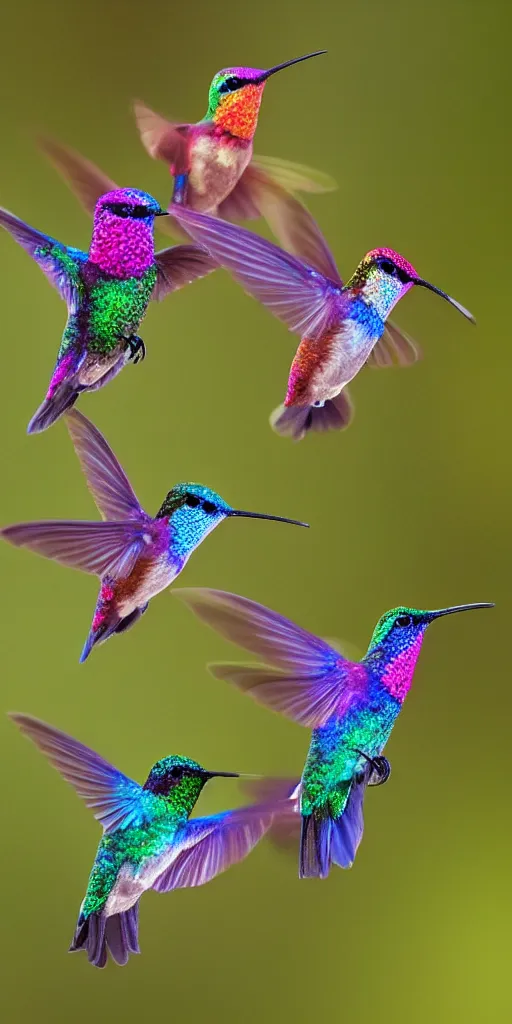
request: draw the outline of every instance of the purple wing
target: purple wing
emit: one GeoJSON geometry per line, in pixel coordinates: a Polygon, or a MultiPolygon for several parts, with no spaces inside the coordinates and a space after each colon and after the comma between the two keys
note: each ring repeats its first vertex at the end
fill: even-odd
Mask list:
{"type": "Polygon", "coordinates": [[[296,779],[277,777],[267,777],[260,780],[252,780],[244,782],[242,786],[243,792],[255,802],[274,806],[275,810],[273,820],[268,833],[268,838],[276,847],[296,854],[299,847],[301,828],[300,799],[300,781],[296,779]]]}
{"type": "Polygon", "coordinates": [[[72,785],[107,831],[138,824],[141,818],[141,804],[142,788],[134,781],[122,773],[92,750],[66,734],[31,716],[12,712],[10,716],[24,734],[34,742],[46,755],[51,763],[61,774],[66,781],[72,785]]]}
{"type": "Polygon", "coordinates": [[[100,522],[54,521],[49,520],[17,524],[7,527],[0,531],[1,536],[15,546],[22,546],[68,566],[101,577],[109,574],[119,579],[128,577],[145,546],[151,543],[153,538],[140,522],[100,522]]]}
{"type": "Polygon", "coordinates": [[[40,147],[77,197],[87,212],[93,215],[98,199],[107,192],[117,190],[119,186],[95,165],[76,151],[48,137],[39,138],[40,147]]]}
{"type": "Polygon", "coordinates": [[[388,321],[382,336],[373,349],[367,361],[367,365],[373,368],[386,368],[392,366],[408,366],[419,360],[422,356],[421,348],[412,338],[391,321],[388,321]]]}
{"type": "Polygon", "coordinates": [[[125,473],[101,432],[83,414],[73,409],[66,417],[67,426],[90,491],[103,518],[111,520],[130,520],[143,519],[145,515],[125,473]]]}
{"type": "Polygon", "coordinates": [[[264,659],[278,669],[257,665],[222,664],[209,666],[215,677],[229,681],[267,707],[284,714],[303,725],[314,728],[323,723],[338,708],[343,694],[350,695],[357,684],[362,670],[357,664],[349,662],[324,641],[263,606],[233,594],[201,588],[175,589],[174,594],[184,600],[199,617],[226,638],[264,659]]]}
{"type": "Polygon", "coordinates": [[[246,807],[212,816],[190,820],[181,832],[181,843],[183,848],[171,865],[154,883],[153,888],[159,892],[167,892],[173,889],[203,885],[247,856],[271,826],[274,814],[269,807],[261,807],[246,807]]]}
{"type": "Polygon", "coordinates": [[[342,284],[340,279],[330,280],[318,271],[290,255],[275,245],[244,229],[212,217],[197,213],[186,207],[177,207],[173,209],[174,216],[193,238],[207,249],[219,264],[229,270],[246,291],[263,304],[291,330],[302,336],[314,340],[322,337],[326,330],[336,322],[339,313],[342,284]]]}
{"type": "Polygon", "coordinates": [[[155,256],[157,271],[157,280],[152,295],[153,299],[159,301],[166,297],[169,293],[205,276],[218,268],[217,264],[205,249],[195,245],[188,245],[184,244],[171,247],[157,252],[155,256]]]}
{"type": "Polygon", "coordinates": [[[79,283],[79,264],[87,260],[87,255],[79,250],[66,247],[54,239],[31,227],[5,209],[0,208],[0,224],[10,233],[17,243],[25,249],[43,271],[50,282],[57,290],[70,308],[77,306],[77,287],[79,283]]]}

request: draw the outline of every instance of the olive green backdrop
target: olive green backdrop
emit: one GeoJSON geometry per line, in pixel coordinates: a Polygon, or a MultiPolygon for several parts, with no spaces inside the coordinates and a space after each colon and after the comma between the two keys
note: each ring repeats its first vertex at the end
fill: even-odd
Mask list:
{"type": "MultiPolygon", "coordinates": [[[[496,611],[447,619],[431,627],[410,697],[387,750],[394,769],[389,785],[367,795],[365,840],[351,872],[334,871],[327,882],[298,882],[296,862],[263,843],[247,861],[204,888],[142,899],[140,957],[100,973],[67,951],[100,831],[90,812],[7,719],[0,719],[2,779],[1,1018],[9,1023],[180,1020],[187,1024],[332,1020],[402,1024],[504,1022],[510,1019],[511,838],[509,769],[512,698],[509,649],[511,543],[509,278],[510,272],[509,12],[504,2],[346,3],[270,0],[242,4],[102,2],[44,4],[18,0],[2,13],[0,202],[34,225],[71,244],[88,247],[89,219],[34,146],[38,131],[48,132],[80,149],[122,184],[150,189],[164,204],[170,195],[170,176],[141,148],[129,104],[136,95],[171,117],[194,120],[204,115],[210,77],[219,67],[240,63],[264,66],[325,46],[330,54],[277,76],[266,88],[256,151],[312,164],[336,176],[340,191],[311,201],[345,275],[375,245],[396,247],[426,276],[471,308],[479,323],[475,329],[436,297],[418,289],[400,307],[397,318],[424,346],[424,360],[412,369],[361,373],[353,388],[358,413],[350,431],[293,445],[270,432],[268,414],[282,398],[295,339],[220,272],[151,309],[143,328],[148,359],[79,405],[106,433],[147,509],[155,511],[172,483],[188,479],[209,483],[236,506],[307,519],[310,531],[240,520],[226,523],[195,554],[179,582],[227,589],[265,602],[322,635],[344,637],[363,651],[377,616],[399,602],[427,607],[495,599],[496,611]]],[[[309,735],[207,675],[205,662],[236,654],[166,592],[133,631],[95,651],[86,666],[77,664],[96,598],[95,580],[6,546],[2,550],[2,708],[29,711],[69,731],[142,781],[151,763],[168,752],[183,752],[214,768],[300,775],[309,735]]],[[[64,322],[64,306],[25,253],[1,232],[2,364],[2,522],[28,518],[97,516],[62,422],[40,437],[25,436],[26,423],[44,395],[64,322]]],[[[227,807],[241,799],[233,783],[211,784],[200,805],[203,811],[227,807]]]]}

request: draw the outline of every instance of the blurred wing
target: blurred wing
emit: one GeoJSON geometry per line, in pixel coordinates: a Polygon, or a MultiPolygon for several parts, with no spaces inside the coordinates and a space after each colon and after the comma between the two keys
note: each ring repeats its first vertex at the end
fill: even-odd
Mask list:
{"type": "Polygon", "coordinates": [[[98,198],[106,193],[118,189],[118,185],[93,163],[71,148],[47,137],[42,137],[39,141],[40,147],[73,192],[88,213],[93,215],[98,198]]]}
{"type": "Polygon", "coordinates": [[[219,264],[229,270],[246,291],[263,304],[292,331],[314,340],[322,337],[324,333],[338,318],[342,285],[340,280],[330,281],[317,271],[296,259],[275,245],[244,229],[221,220],[197,213],[184,206],[174,209],[174,216],[197,242],[205,247],[219,264]]]}
{"type": "Polygon", "coordinates": [[[0,536],[15,546],[22,546],[67,566],[101,577],[108,574],[120,579],[129,576],[139,556],[146,545],[152,541],[151,535],[145,532],[144,524],[140,522],[100,522],[58,521],[47,520],[11,525],[0,531],[0,536]]]}
{"type": "Polygon", "coordinates": [[[277,847],[297,855],[299,845],[301,830],[300,797],[300,781],[296,779],[277,777],[267,777],[260,780],[245,781],[242,785],[242,790],[253,801],[274,806],[274,814],[271,826],[268,832],[268,839],[277,847]]]}
{"type": "Polygon", "coordinates": [[[68,783],[72,785],[107,831],[136,825],[140,819],[142,788],[134,781],[119,771],[96,753],[64,733],[29,715],[11,712],[10,716],[24,734],[34,742],[68,783]]]}
{"type": "Polygon", "coordinates": [[[157,252],[155,256],[157,269],[157,280],[152,295],[153,299],[159,301],[166,297],[169,293],[205,276],[218,268],[218,265],[204,248],[194,245],[177,245],[157,252]]]}
{"type": "Polygon", "coordinates": [[[263,807],[245,807],[209,817],[193,819],[187,823],[181,834],[182,849],[168,869],[154,882],[153,889],[159,892],[166,892],[179,888],[203,885],[247,856],[271,826],[273,814],[271,809],[263,807]]]}
{"type": "Polygon", "coordinates": [[[344,690],[350,693],[359,680],[360,667],[347,661],[335,650],[319,638],[303,630],[290,621],[263,606],[233,594],[201,588],[175,589],[174,594],[186,602],[199,618],[215,629],[228,640],[245,648],[278,668],[256,665],[223,664],[209,666],[214,676],[230,682],[249,694],[258,702],[287,716],[305,726],[318,727],[337,709],[344,690]]]}
{"type": "Polygon", "coordinates": [[[289,192],[303,192],[312,194],[330,192],[337,189],[337,182],[329,175],[307,166],[277,158],[258,156],[253,156],[251,163],[263,172],[279,186],[289,192]]]}
{"type": "Polygon", "coordinates": [[[388,321],[382,336],[376,344],[367,360],[367,365],[373,368],[385,368],[393,366],[409,366],[422,358],[422,352],[420,346],[407,334],[392,322],[388,321]]]}
{"type": "Polygon", "coordinates": [[[73,445],[86,479],[88,487],[103,518],[113,520],[133,520],[145,515],[127,477],[105,438],[89,419],[73,408],[66,416],[66,421],[73,445]]]}
{"type": "Polygon", "coordinates": [[[134,114],[143,145],[151,157],[163,160],[169,164],[172,169],[173,173],[187,172],[187,140],[188,124],[180,124],[171,122],[153,111],[137,99],[134,103],[134,114]]]}
{"type": "Polygon", "coordinates": [[[26,250],[42,270],[49,281],[56,289],[70,308],[77,307],[77,291],[80,280],[79,268],[81,263],[87,260],[87,254],[77,249],[68,247],[28,225],[5,209],[0,208],[0,225],[6,229],[20,246],[26,250]]]}

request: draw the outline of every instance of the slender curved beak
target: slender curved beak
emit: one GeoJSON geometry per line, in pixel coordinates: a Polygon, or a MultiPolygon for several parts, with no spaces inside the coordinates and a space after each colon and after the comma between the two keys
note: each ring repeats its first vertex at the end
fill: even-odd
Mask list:
{"type": "Polygon", "coordinates": [[[423,279],[418,278],[414,278],[412,283],[424,287],[442,297],[458,310],[464,317],[474,324],[477,322],[470,311],[469,311],[446,293],[440,289],[423,279]]]}
{"type": "Polygon", "coordinates": [[[282,517],[259,513],[257,513],[240,510],[231,509],[227,516],[234,516],[257,519],[263,519],[281,522],[299,526],[309,528],[309,524],[304,522],[282,517]]]}
{"type": "Polygon", "coordinates": [[[285,68],[313,57],[327,53],[326,49],[320,51],[316,51],[308,54],[288,61],[275,66],[263,72],[258,81],[266,81],[271,76],[277,72],[285,68]]]}
{"type": "Polygon", "coordinates": [[[430,612],[429,614],[432,619],[455,613],[484,608],[491,608],[496,607],[494,603],[485,602],[487,603],[475,603],[450,607],[443,609],[430,612]]]}
{"type": "Polygon", "coordinates": [[[160,208],[155,214],[156,217],[167,216],[169,215],[169,211],[164,209],[160,208]]]}
{"type": "Polygon", "coordinates": [[[236,778],[259,779],[263,777],[259,775],[240,773],[227,772],[207,771],[206,770],[205,775],[209,778],[219,777],[236,778]]]}

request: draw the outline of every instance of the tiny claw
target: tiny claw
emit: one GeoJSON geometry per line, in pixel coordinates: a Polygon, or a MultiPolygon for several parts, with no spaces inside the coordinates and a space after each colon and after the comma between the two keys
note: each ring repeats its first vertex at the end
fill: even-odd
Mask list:
{"type": "Polygon", "coordinates": [[[139,336],[133,335],[126,340],[125,350],[130,349],[129,359],[131,359],[135,365],[139,362],[144,360],[146,353],[145,345],[142,339],[139,336]]]}
{"type": "Polygon", "coordinates": [[[373,786],[381,785],[388,781],[391,771],[391,765],[387,758],[383,756],[379,756],[372,758],[367,755],[362,751],[354,748],[355,752],[365,759],[368,764],[371,765],[371,772],[368,781],[368,785],[373,786]]]}

